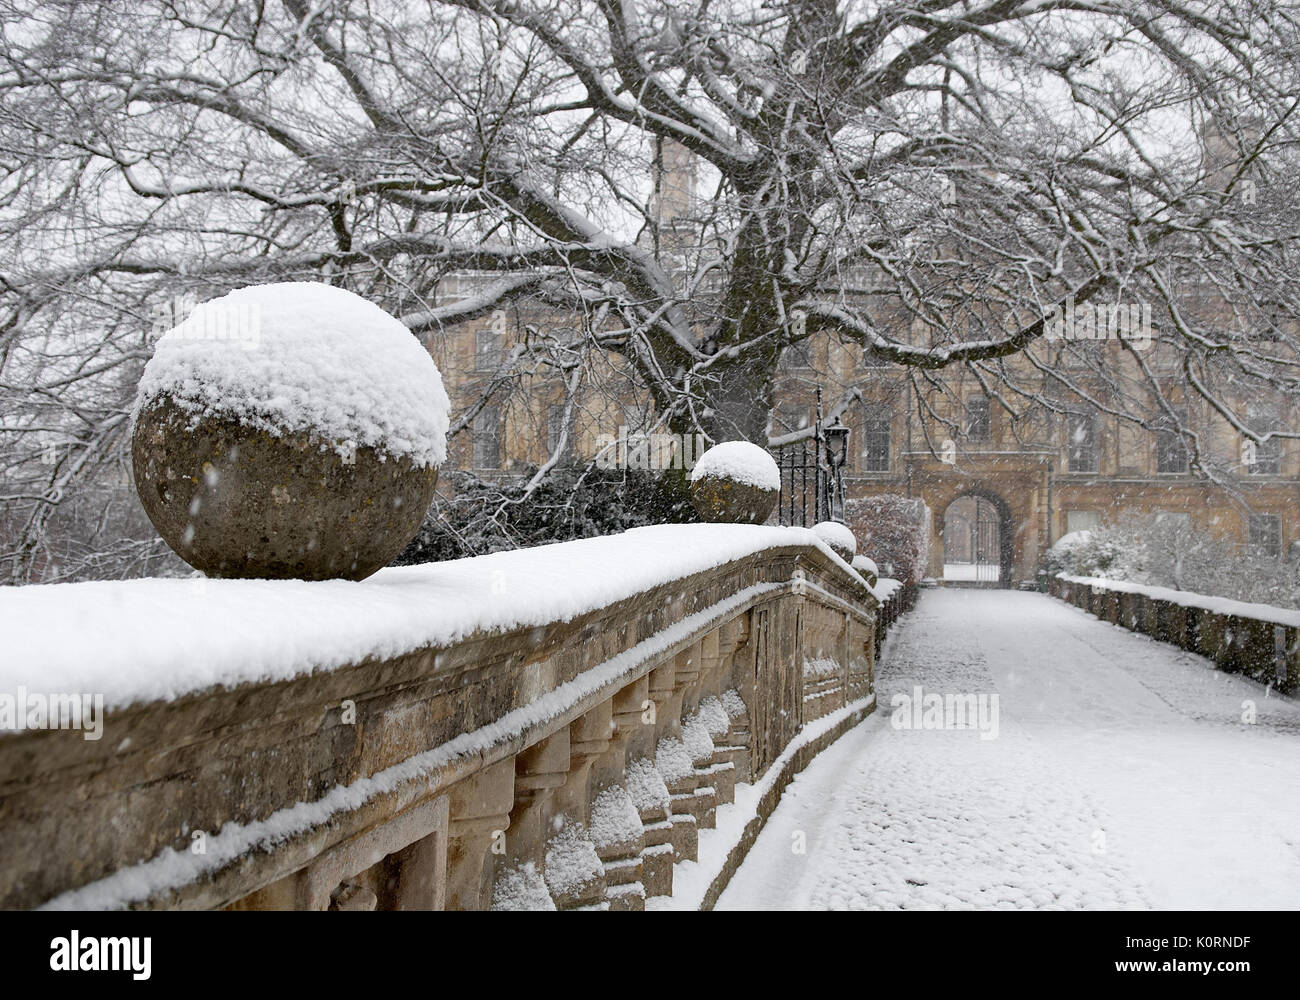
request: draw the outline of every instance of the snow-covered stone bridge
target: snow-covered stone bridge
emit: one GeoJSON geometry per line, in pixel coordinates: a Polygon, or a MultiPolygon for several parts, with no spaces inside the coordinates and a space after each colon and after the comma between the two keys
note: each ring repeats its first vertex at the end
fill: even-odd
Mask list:
{"type": "Polygon", "coordinates": [[[740,524],[656,525],[603,537],[379,572],[364,581],[157,579],[8,589],[0,602],[0,907],[300,909],[638,909],[672,894],[706,905],[718,895],[793,774],[875,708],[871,669],[884,629],[915,590],[853,569],[816,531],[740,524]],[[700,847],[725,810],[728,847],[700,847]]]}
{"type": "Polygon", "coordinates": [[[1045,595],[1004,591],[938,590],[924,592],[915,612],[904,618],[884,649],[876,680],[880,710],[821,755],[789,788],[717,908],[970,908],[975,907],[1296,908],[1300,896],[1300,706],[1251,680],[1217,671],[1202,657],[1130,632],[1045,595]],[[968,728],[926,728],[939,717],[926,695],[977,695],[968,728]]]}

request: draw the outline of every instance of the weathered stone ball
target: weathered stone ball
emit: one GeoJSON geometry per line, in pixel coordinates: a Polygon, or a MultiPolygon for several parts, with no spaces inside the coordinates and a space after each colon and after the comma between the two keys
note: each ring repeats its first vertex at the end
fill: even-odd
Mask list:
{"type": "Polygon", "coordinates": [[[878,583],[879,575],[877,567],[873,560],[863,555],[859,555],[854,557],[851,563],[853,569],[866,579],[869,585],[873,587],[878,583]]]}
{"type": "Polygon", "coordinates": [[[722,442],[705,451],[693,468],[690,479],[690,489],[693,505],[702,519],[707,522],[761,524],[770,516],[777,502],[780,484],[779,471],[774,459],[767,451],[747,441],[722,442]]]}
{"type": "Polygon", "coordinates": [[[192,566],[213,577],[362,579],[391,562],[419,530],[433,497],[438,465],[445,459],[449,406],[438,369],[423,346],[398,320],[347,290],[315,283],[285,283],[241,289],[203,305],[161,338],[140,382],[132,441],[133,471],[142,506],[167,544],[192,566]]]}
{"type": "Polygon", "coordinates": [[[231,578],[363,579],[391,562],[416,534],[433,499],[438,469],[416,467],[410,459],[386,457],[366,446],[338,453],[334,443],[311,434],[276,434],[247,426],[229,417],[201,416],[195,420],[167,396],[149,404],[137,419],[132,444],[133,471],[141,502],[159,534],[182,559],[209,576],[231,578]]]}
{"type": "Polygon", "coordinates": [[[824,521],[816,524],[812,530],[821,540],[846,562],[851,563],[856,553],[857,547],[857,542],[852,530],[842,523],[833,521],[824,521]]]}

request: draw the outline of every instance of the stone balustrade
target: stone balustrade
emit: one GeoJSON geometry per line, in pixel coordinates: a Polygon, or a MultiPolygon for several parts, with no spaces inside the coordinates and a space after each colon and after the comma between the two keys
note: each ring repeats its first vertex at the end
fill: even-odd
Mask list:
{"type": "MultiPolygon", "coordinates": [[[[571,617],[512,627],[480,628],[458,639],[267,680],[179,684],[176,694],[109,708],[101,741],[55,729],[0,734],[0,902],[6,908],[379,909],[643,909],[648,898],[672,894],[676,864],[698,857],[700,838],[741,787],[765,779],[760,815],[746,825],[746,847],[787,781],[810,755],[871,711],[879,602],[864,581],[802,530],[717,525],[638,530],[747,532],[731,558],[657,581],[571,617]],[[821,718],[817,745],[786,754],[806,724],[821,718]]],[[[567,558],[569,543],[531,551],[531,567],[567,558]]],[[[602,541],[602,558],[617,560],[627,533],[602,541]]],[[[446,566],[474,569],[469,560],[427,567],[431,580],[446,566]]],[[[887,602],[889,621],[905,594],[898,590],[887,602]]],[[[172,652],[183,674],[187,649],[172,652]]],[[[138,592],[121,586],[126,609],[138,592]]]]}
{"type": "Polygon", "coordinates": [[[1052,579],[1050,593],[1106,621],[1175,645],[1211,659],[1222,671],[1242,674],[1286,693],[1300,692],[1300,612],[1111,580],[1062,576],[1052,579]]]}

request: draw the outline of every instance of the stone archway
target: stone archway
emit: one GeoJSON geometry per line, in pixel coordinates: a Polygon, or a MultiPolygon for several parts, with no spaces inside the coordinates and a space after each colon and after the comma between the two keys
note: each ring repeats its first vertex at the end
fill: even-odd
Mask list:
{"type": "Polygon", "coordinates": [[[1013,586],[1015,574],[1016,525],[1011,506],[998,493],[985,486],[968,486],[952,494],[940,509],[935,509],[935,526],[939,536],[932,542],[938,549],[941,570],[946,556],[957,553],[974,561],[990,558],[989,547],[996,546],[996,579],[990,574],[972,574],[968,582],[981,582],[1001,587],[1013,586]],[[948,537],[955,530],[970,531],[970,541],[948,537]],[[995,519],[996,531],[986,522],[990,517],[995,519]],[[955,509],[971,506],[971,512],[955,509]]]}

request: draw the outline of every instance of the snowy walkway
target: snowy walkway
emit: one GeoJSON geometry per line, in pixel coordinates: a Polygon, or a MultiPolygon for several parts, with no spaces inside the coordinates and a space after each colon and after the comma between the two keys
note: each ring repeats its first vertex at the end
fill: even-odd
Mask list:
{"type": "Polygon", "coordinates": [[[1245,680],[1214,671],[1205,660],[1108,624],[1044,595],[1004,591],[925,590],[916,611],[900,620],[886,647],[877,680],[880,709],[834,745],[794,781],[720,901],[717,909],[1132,907],[1137,908],[1300,908],[1300,706],[1245,680]],[[999,695],[998,737],[984,740],[977,730],[897,729],[891,723],[893,695],[919,685],[928,693],[999,695]],[[1243,724],[1243,701],[1256,703],[1257,722],[1243,724]]]}

